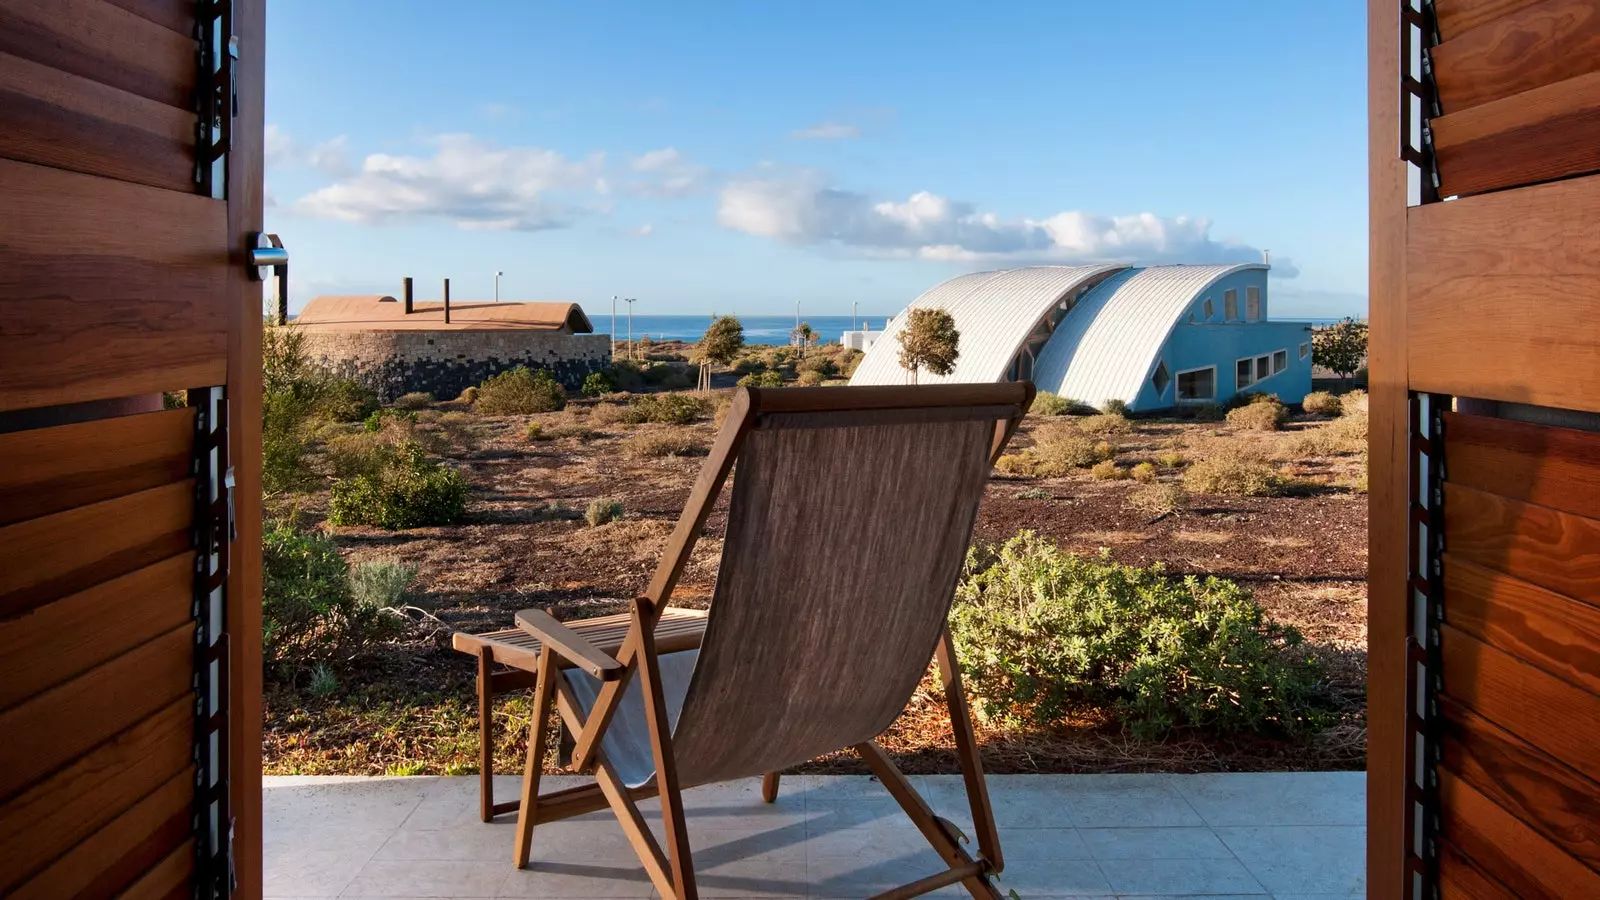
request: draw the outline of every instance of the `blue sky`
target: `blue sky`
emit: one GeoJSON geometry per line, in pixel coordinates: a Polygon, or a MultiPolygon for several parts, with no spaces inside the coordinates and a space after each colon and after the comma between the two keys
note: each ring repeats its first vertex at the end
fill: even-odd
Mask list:
{"type": "Polygon", "coordinates": [[[402,275],[416,276],[420,298],[435,298],[446,275],[456,299],[487,299],[498,268],[503,299],[575,300],[600,313],[614,294],[639,297],[637,313],[786,313],[799,301],[810,314],[894,313],[927,287],[961,272],[1037,263],[1254,261],[1271,249],[1275,317],[1366,314],[1364,19],[1361,3],[1194,2],[985,4],[928,2],[676,3],[385,2],[275,0],[269,6],[267,81],[267,223],[293,251],[293,307],[318,293],[396,292],[402,275]]]}

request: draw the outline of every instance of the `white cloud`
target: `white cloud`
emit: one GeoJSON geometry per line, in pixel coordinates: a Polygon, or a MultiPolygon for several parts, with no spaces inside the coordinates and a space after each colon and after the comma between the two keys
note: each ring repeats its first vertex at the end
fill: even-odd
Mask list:
{"type": "Polygon", "coordinates": [[[653,234],[654,229],[652,223],[646,223],[634,229],[634,234],[639,237],[647,237],[653,234]]]}
{"type": "Polygon", "coordinates": [[[824,122],[794,131],[789,135],[794,139],[805,140],[842,140],[860,138],[861,132],[859,125],[829,122],[824,122]]]}
{"type": "MultiPolygon", "coordinates": [[[[794,244],[831,244],[873,255],[936,260],[1077,263],[1107,262],[1158,263],[1215,263],[1259,261],[1260,251],[1243,243],[1211,237],[1209,219],[1189,216],[1163,217],[1148,212],[1114,217],[1070,210],[1041,218],[1006,219],[930,192],[918,192],[903,202],[875,202],[864,194],[834,188],[817,172],[802,171],[774,176],[738,178],[728,183],[719,194],[718,222],[725,227],[794,244]]],[[[1274,263],[1274,275],[1292,278],[1297,272],[1286,259],[1274,263]]]]}
{"type": "Polygon", "coordinates": [[[630,161],[630,168],[635,176],[624,183],[624,189],[635,195],[650,198],[677,198],[697,193],[705,188],[711,174],[709,168],[693,163],[676,148],[667,147],[646,152],[630,161]]]}
{"type": "Polygon", "coordinates": [[[314,145],[308,149],[303,149],[301,144],[275,124],[267,124],[264,129],[264,166],[269,169],[279,169],[301,167],[311,167],[336,177],[344,177],[352,173],[349,157],[348,138],[342,135],[314,145]]]}
{"type": "Polygon", "coordinates": [[[342,135],[313,146],[306,155],[306,162],[313,167],[335,177],[346,177],[354,172],[349,157],[348,139],[342,135]]]}
{"type": "Polygon", "coordinates": [[[479,107],[479,112],[482,117],[491,121],[501,121],[515,117],[520,114],[520,109],[514,105],[498,102],[484,102],[479,107]]]}
{"type": "Polygon", "coordinates": [[[275,124],[269,123],[264,126],[263,136],[264,140],[264,164],[266,168],[274,168],[287,164],[292,160],[294,153],[294,145],[292,139],[275,124]]]}
{"type": "Polygon", "coordinates": [[[429,217],[446,219],[465,229],[534,230],[566,226],[577,212],[571,207],[549,197],[553,193],[598,190],[602,185],[603,153],[573,161],[553,151],[528,147],[500,148],[466,134],[454,134],[435,137],[436,151],[430,156],[368,155],[357,172],[294,202],[299,213],[367,225],[429,217]]]}

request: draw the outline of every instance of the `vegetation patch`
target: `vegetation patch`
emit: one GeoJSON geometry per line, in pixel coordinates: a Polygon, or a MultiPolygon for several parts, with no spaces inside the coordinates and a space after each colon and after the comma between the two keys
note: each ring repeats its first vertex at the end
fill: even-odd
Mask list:
{"type": "Polygon", "coordinates": [[[1186,490],[1195,493],[1238,496],[1276,496],[1285,489],[1285,481],[1271,466],[1242,452],[1219,452],[1190,464],[1183,472],[1183,484],[1186,490]]]}
{"type": "Polygon", "coordinates": [[[1077,422],[1078,428],[1086,434],[1099,435],[1123,435],[1133,433],[1133,424],[1124,416],[1119,414],[1103,413],[1080,418],[1077,422]]]}
{"type": "Polygon", "coordinates": [[[402,395],[396,399],[392,405],[398,409],[411,410],[417,410],[425,408],[433,404],[435,399],[431,393],[414,392],[402,395]]]}
{"type": "Polygon", "coordinates": [[[1325,391],[1315,391],[1306,395],[1302,401],[1302,409],[1309,414],[1333,417],[1342,414],[1342,402],[1337,396],[1325,391]]]}
{"type": "Polygon", "coordinates": [[[1298,631],[1272,623],[1246,590],[1223,578],[1170,578],[1160,566],[1141,568],[1114,563],[1107,554],[1092,559],[1071,554],[1025,530],[997,549],[972,549],[951,616],[952,634],[963,674],[983,716],[1022,724],[1053,725],[1084,706],[1112,708],[1125,727],[1137,737],[1156,738],[1179,726],[1226,734],[1253,733],[1301,737],[1317,730],[1329,719],[1329,706],[1319,665],[1303,649],[1298,631]]]}
{"type": "MultiPolygon", "coordinates": [[[[263,534],[263,593],[262,600],[263,654],[269,676],[292,678],[296,672],[321,661],[350,657],[383,631],[377,607],[359,601],[350,581],[350,571],[336,544],[325,535],[297,530],[286,523],[269,523],[263,534]]],[[[364,584],[362,597],[368,596],[364,584]]]]}
{"type": "Polygon", "coordinates": [[[478,389],[474,409],[481,414],[498,416],[509,415],[524,415],[562,410],[566,404],[565,391],[550,372],[544,369],[532,370],[523,365],[489,377],[478,389]]]}
{"type": "Polygon", "coordinates": [[[624,506],[620,500],[609,498],[597,498],[589,504],[584,514],[584,519],[590,527],[595,527],[621,519],[624,515],[624,506]]]}
{"type": "Polygon", "coordinates": [[[1279,431],[1290,415],[1288,409],[1274,394],[1253,394],[1247,403],[1229,411],[1226,415],[1227,424],[1241,429],[1256,431],[1279,431]]]}
{"type": "Polygon", "coordinates": [[[659,429],[640,433],[626,439],[622,445],[624,453],[631,457],[640,458],[677,457],[702,455],[707,451],[695,438],[694,434],[674,429],[659,429]]]}
{"type": "Polygon", "coordinates": [[[622,421],[628,424],[654,423],[676,425],[689,425],[710,414],[713,407],[712,401],[708,398],[686,393],[647,394],[636,398],[622,411],[622,421]]]}
{"type": "Polygon", "coordinates": [[[336,479],[331,486],[328,521],[335,526],[370,525],[392,530],[456,523],[465,512],[468,487],[459,473],[428,458],[422,446],[414,441],[407,441],[397,446],[381,448],[374,454],[382,454],[369,472],[345,479],[336,479]]]}

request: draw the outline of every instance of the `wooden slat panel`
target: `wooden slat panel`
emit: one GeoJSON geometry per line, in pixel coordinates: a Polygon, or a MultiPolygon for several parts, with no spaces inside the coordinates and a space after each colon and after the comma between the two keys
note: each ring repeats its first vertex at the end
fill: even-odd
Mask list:
{"type": "Polygon", "coordinates": [[[10,619],[0,620],[0,711],[108,661],[130,648],[155,638],[189,621],[193,584],[193,553],[185,553],[10,619]]]}
{"type": "Polygon", "coordinates": [[[1475,638],[1514,655],[1591,692],[1600,693],[1600,608],[1576,601],[1505,574],[1490,570],[1447,554],[1444,560],[1445,606],[1450,624],[1475,638]]]}
{"type": "Polygon", "coordinates": [[[1415,207],[1408,212],[1407,257],[1407,354],[1412,389],[1600,412],[1600,391],[1594,390],[1594,372],[1600,371],[1600,328],[1595,327],[1595,297],[1600,295],[1600,228],[1600,175],[1580,178],[1415,207]]]}
{"type": "Polygon", "coordinates": [[[195,23],[194,14],[195,0],[108,0],[114,5],[168,28],[181,35],[188,36],[192,35],[195,23]]]}
{"type": "Polygon", "coordinates": [[[1594,516],[1600,509],[1600,434],[1574,429],[1537,425],[1489,417],[1447,412],[1445,418],[1447,477],[1452,483],[1575,514],[1594,516]]]}
{"type": "Polygon", "coordinates": [[[188,108],[198,73],[195,40],[103,0],[0,0],[0,50],[182,109],[188,108]]]}
{"type": "Polygon", "coordinates": [[[166,707],[190,692],[193,628],[185,625],[102,666],[0,714],[0,732],[8,737],[0,743],[0,796],[7,796],[84,754],[107,736],[123,731],[166,707]]]}
{"type": "Polygon", "coordinates": [[[1541,2],[1543,0],[1435,0],[1435,18],[1441,41],[1452,39],[1469,30],[1541,2]]]}
{"type": "Polygon", "coordinates": [[[1600,605],[1600,521],[1549,509],[1449,483],[1445,487],[1445,514],[1447,545],[1453,558],[1464,559],[1490,569],[1515,574],[1519,578],[1571,598],[1600,605]]]}
{"type": "Polygon", "coordinates": [[[192,480],[185,481],[0,528],[0,558],[7,562],[0,570],[0,618],[12,616],[184,552],[191,545],[188,530],[193,520],[192,480]]]}
{"type": "Polygon", "coordinates": [[[225,292],[230,257],[225,224],[226,202],[24,163],[0,160],[0,283],[0,360],[0,411],[154,393],[166,390],[220,384],[225,380],[227,315],[225,292]]]}
{"type": "Polygon", "coordinates": [[[1516,895],[1507,888],[1484,873],[1449,842],[1441,840],[1439,847],[1439,895],[1442,900],[1515,900],[1516,895]]]}
{"type": "Polygon", "coordinates": [[[10,894],[11,900],[57,900],[64,897],[108,897],[117,894],[188,841],[193,793],[193,771],[188,767],[10,894]]]}
{"type": "Polygon", "coordinates": [[[183,408],[0,435],[0,495],[0,525],[22,521],[180,481],[189,474],[195,410],[183,408]]]}
{"type": "Polygon", "coordinates": [[[18,57],[0,52],[0,116],[9,126],[0,131],[0,156],[180,191],[193,192],[194,114],[18,57]]]}
{"type": "Polygon", "coordinates": [[[1442,770],[1439,787],[1444,837],[1491,877],[1507,886],[1518,896],[1526,898],[1571,898],[1600,896],[1600,876],[1586,867],[1453,774],[1442,770]]]}
{"type": "Polygon", "coordinates": [[[117,900],[164,900],[187,896],[189,883],[194,873],[195,843],[191,840],[184,843],[120,894],[117,900]]]}
{"type": "Polygon", "coordinates": [[[1600,779],[1600,698],[1446,625],[1443,629],[1445,695],[1532,744],[1591,780],[1600,779]]]}
{"type": "Polygon", "coordinates": [[[0,806],[0,856],[7,864],[0,867],[0,893],[3,893],[97,831],[144,796],[189,765],[194,724],[192,702],[185,696],[0,806]]]}
{"type": "Polygon", "coordinates": [[[1600,8],[1591,0],[1542,0],[1449,38],[1431,50],[1436,86],[1443,111],[1446,115],[1600,69],[1600,8]]]}
{"type": "Polygon", "coordinates": [[[1441,181],[1440,196],[1462,195],[1556,179],[1600,170],[1600,73],[1589,73],[1431,120],[1433,143],[1441,181]]]}
{"type": "Polygon", "coordinates": [[[1545,835],[1565,851],[1592,868],[1600,868],[1600,787],[1533,746],[1458,704],[1445,700],[1442,705],[1445,717],[1443,765],[1502,808],[1545,835]]]}

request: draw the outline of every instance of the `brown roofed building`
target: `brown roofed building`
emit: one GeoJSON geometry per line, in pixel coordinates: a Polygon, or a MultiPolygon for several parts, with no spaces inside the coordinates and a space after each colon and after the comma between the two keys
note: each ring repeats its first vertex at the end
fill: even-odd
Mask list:
{"type": "Polygon", "coordinates": [[[414,302],[409,313],[404,303],[388,295],[325,295],[311,299],[292,325],[306,336],[307,352],[338,376],[356,379],[376,389],[386,402],[406,393],[423,392],[450,399],[494,374],[518,366],[550,370],[568,389],[578,389],[587,375],[610,365],[611,335],[593,333],[593,326],[579,304],[556,302],[450,302],[448,323],[443,302],[414,302]]]}

